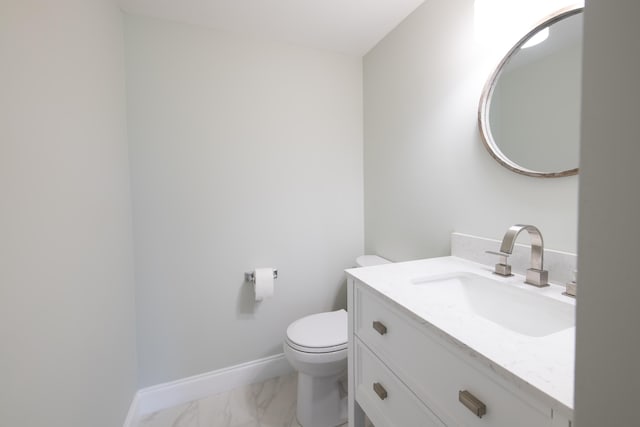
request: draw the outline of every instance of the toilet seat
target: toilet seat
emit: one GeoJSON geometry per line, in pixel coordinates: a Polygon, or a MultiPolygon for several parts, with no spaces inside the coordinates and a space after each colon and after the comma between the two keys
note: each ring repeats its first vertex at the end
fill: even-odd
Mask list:
{"type": "Polygon", "coordinates": [[[347,348],[347,343],[329,347],[309,347],[301,346],[295,343],[288,339],[286,339],[287,345],[296,350],[301,352],[308,353],[330,353],[339,351],[343,350],[347,348]]]}
{"type": "Polygon", "coordinates": [[[287,345],[296,350],[307,353],[330,353],[346,349],[348,340],[347,333],[347,326],[348,320],[346,311],[342,309],[333,312],[319,313],[304,317],[295,321],[287,328],[286,339],[287,345]]]}

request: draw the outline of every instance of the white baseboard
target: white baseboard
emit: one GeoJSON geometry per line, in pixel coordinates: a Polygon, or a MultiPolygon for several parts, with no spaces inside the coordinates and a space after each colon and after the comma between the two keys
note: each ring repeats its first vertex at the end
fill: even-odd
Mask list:
{"type": "Polygon", "coordinates": [[[211,395],[231,390],[240,387],[291,373],[293,369],[282,353],[277,355],[244,363],[167,383],[157,385],[139,390],[134,398],[125,423],[123,427],[135,427],[135,423],[139,417],[164,409],[192,401],[201,399],[211,395]]]}

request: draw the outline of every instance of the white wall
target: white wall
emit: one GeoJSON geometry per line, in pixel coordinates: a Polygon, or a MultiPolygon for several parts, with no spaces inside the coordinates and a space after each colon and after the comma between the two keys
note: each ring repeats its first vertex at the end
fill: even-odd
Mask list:
{"type": "Polygon", "coordinates": [[[35,0],[11,0],[0,3],[0,204],[0,410],[2,426],[73,426],[112,427],[122,424],[136,387],[135,329],[130,204],[125,119],[123,26],[121,15],[111,1],[62,0],[54,2],[35,0]]]}
{"type": "Polygon", "coordinates": [[[577,310],[576,365],[576,427],[638,425],[637,394],[640,383],[640,335],[637,330],[640,323],[638,265],[640,194],[637,187],[640,180],[640,125],[638,119],[640,92],[638,77],[640,73],[640,25],[640,3],[620,0],[589,0],[585,14],[583,100],[583,113],[580,190],[579,284],[577,310]]]}
{"type": "MultiPolygon", "coordinates": [[[[500,166],[485,150],[480,139],[477,122],[477,108],[483,85],[494,67],[514,41],[530,29],[524,26],[514,38],[502,37],[501,42],[484,43],[479,30],[490,28],[499,34],[504,23],[512,24],[513,19],[499,19],[479,27],[472,0],[427,1],[364,57],[364,145],[366,249],[395,260],[402,260],[448,254],[450,233],[456,231],[500,239],[508,227],[516,223],[536,224],[544,235],[546,247],[575,252],[577,231],[577,177],[542,179],[517,175],[500,166]]],[[[555,9],[557,5],[550,5],[535,21],[555,9]]],[[[527,10],[514,4],[516,10],[527,10]]],[[[484,18],[495,16],[489,12],[484,18]]]]}
{"type": "Polygon", "coordinates": [[[240,38],[206,29],[129,16],[126,23],[129,132],[132,159],[140,385],[147,386],[264,357],[282,352],[282,341],[288,323],[301,316],[346,305],[344,270],[363,250],[362,135],[362,79],[360,58],[287,45],[240,38]],[[249,285],[243,284],[244,272],[265,265],[279,268],[275,297],[255,305],[249,285]]]}

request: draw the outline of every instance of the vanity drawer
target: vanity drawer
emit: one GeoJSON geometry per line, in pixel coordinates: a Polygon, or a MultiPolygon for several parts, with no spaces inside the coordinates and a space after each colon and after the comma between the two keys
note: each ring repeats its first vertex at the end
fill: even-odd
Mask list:
{"type": "Polygon", "coordinates": [[[464,360],[467,350],[436,335],[428,326],[418,321],[363,285],[358,284],[355,289],[355,333],[402,382],[410,389],[448,426],[483,427],[539,427],[552,425],[551,409],[532,401],[527,401],[517,389],[508,387],[501,379],[490,377],[482,372],[482,368],[489,369],[475,362],[464,360]],[[460,391],[467,391],[486,405],[486,413],[480,418],[459,401],[460,391]]]}
{"type": "Polygon", "coordinates": [[[356,360],[356,372],[355,376],[356,386],[356,399],[376,427],[420,426],[425,427],[446,427],[443,423],[368,349],[360,341],[356,340],[354,353],[356,360]]]}

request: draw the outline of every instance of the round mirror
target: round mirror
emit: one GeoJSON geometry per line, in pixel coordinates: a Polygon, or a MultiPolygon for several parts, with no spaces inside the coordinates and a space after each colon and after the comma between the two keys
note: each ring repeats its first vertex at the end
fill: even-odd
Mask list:
{"type": "Polygon", "coordinates": [[[479,112],[479,125],[484,145],[498,162],[512,171],[529,176],[544,177],[558,177],[578,174],[580,117],[582,45],[582,7],[561,10],[538,25],[515,45],[500,63],[488,81],[480,101],[479,112]]]}

